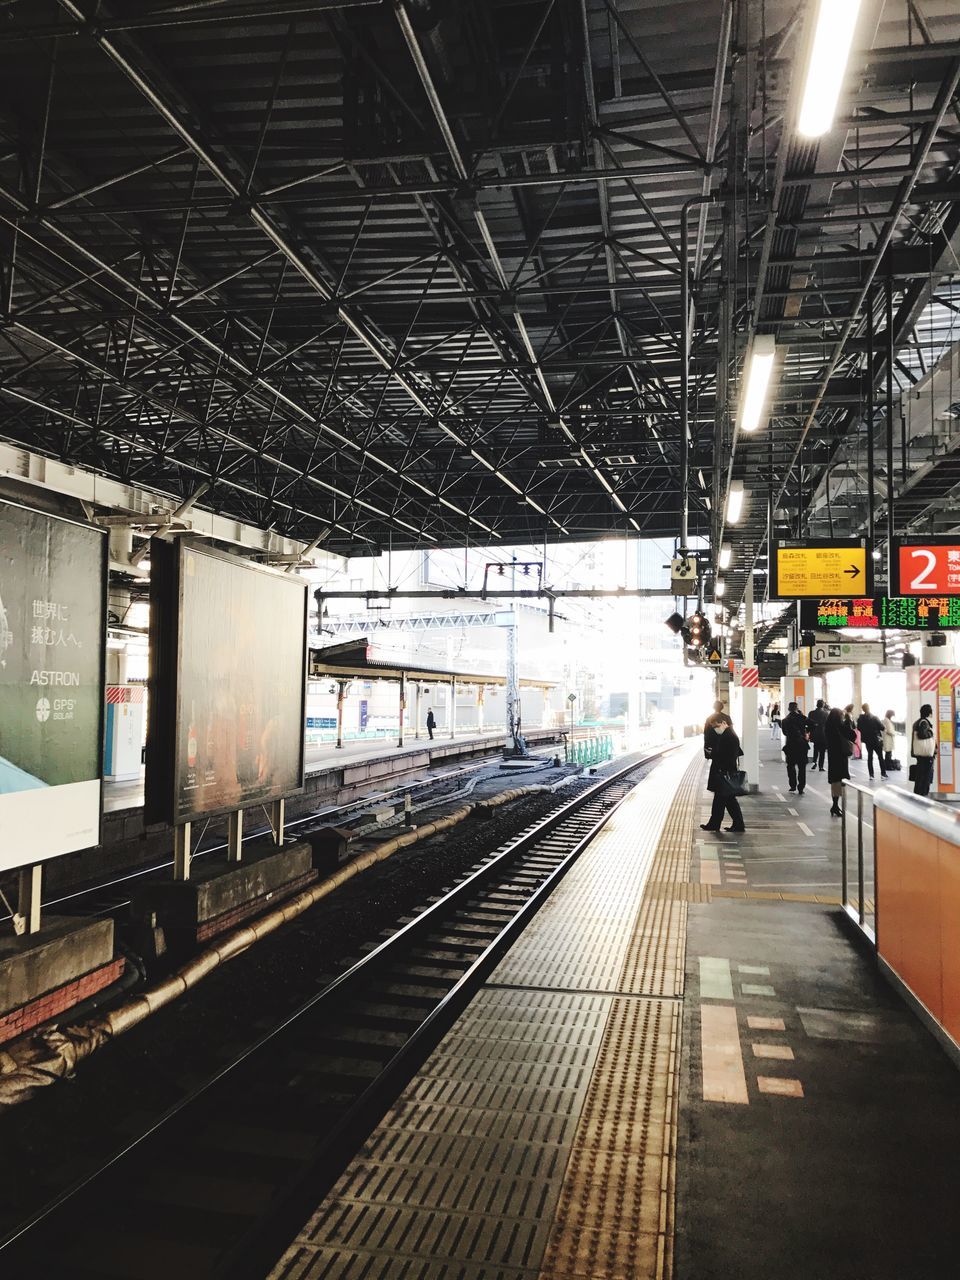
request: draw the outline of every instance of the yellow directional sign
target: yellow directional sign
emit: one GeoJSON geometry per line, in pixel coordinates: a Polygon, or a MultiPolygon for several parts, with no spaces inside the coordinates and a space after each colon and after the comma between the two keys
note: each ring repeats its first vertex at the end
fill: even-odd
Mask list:
{"type": "Polygon", "coordinates": [[[771,571],[771,596],[787,599],[822,597],[843,598],[866,597],[873,594],[872,556],[865,540],[839,539],[835,540],[782,541],[774,543],[771,571]]]}

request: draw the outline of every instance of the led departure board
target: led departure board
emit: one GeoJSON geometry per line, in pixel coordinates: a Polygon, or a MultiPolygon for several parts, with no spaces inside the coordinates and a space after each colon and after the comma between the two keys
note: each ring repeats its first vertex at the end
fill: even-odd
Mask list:
{"type": "Polygon", "coordinates": [[[910,597],[821,598],[817,601],[801,601],[801,627],[805,629],[838,630],[846,628],[868,630],[887,628],[919,631],[960,630],[960,597],[944,595],[910,597]]]}

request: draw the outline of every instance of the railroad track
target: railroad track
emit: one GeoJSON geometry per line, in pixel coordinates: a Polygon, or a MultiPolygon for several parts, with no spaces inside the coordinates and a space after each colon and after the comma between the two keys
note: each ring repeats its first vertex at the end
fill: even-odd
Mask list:
{"type": "Polygon", "coordinates": [[[637,781],[636,773],[665,754],[665,748],[636,759],[592,785],[488,856],[470,875],[412,919],[80,1185],[67,1192],[0,1245],[0,1274],[7,1280],[67,1271],[73,1277],[200,1278],[262,1279],[396,1095],[420,1066],[554,887],[637,781]]]}
{"type": "MultiPolygon", "coordinates": [[[[502,755],[499,745],[490,756],[435,773],[428,777],[353,800],[342,805],[315,810],[285,822],[286,833],[292,834],[318,824],[335,825],[392,804],[409,794],[418,806],[435,791],[439,792],[437,800],[428,800],[428,804],[441,803],[448,798],[443,791],[450,783],[476,775],[502,755]]],[[[57,911],[83,916],[119,915],[130,904],[132,887],[145,878],[164,872],[174,865],[171,857],[133,867],[107,879],[77,886],[42,901],[43,912],[57,911]]],[[[224,839],[216,837],[204,839],[202,835],[197,841],[193,857],[194,862],[224,851],[228,845],[224,839]]],[[[267,836],[271,829],[267,824],[246,830],[245,838],[249,840],[267,836]]],[[[12,919],[10,913],[0,908],[0,927],[12,919]]],[[[390,832],[392,825],[384,825],[383,831],[390,832]]],[[[551,754],[537,750],[535,756],[551,754]]]]}

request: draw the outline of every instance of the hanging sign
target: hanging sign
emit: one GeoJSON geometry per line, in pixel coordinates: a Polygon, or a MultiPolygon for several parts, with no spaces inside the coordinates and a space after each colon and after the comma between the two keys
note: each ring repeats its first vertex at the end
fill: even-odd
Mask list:
{"type": "Polygon", "coordinates": [[[842,629],[875,630],[886,628],[920,631],[960,630],[960,596],[900,597],[880,596],[848,599],[827,598],[800,602],[800,629],[838,630],[842,629]]]}
{"type": "Polygon", "coordinates": [[[891,569],[891,584],[892,594],[901,596],[960,595],[960,538],[954,535],[895,539],[891,569]]]}
{"type": "Polygon", "coordinates": [[[808,540],[781,540],[773,543],[771,561],[771,596],[783,599],[834,597],[846,598],[873,594],[873,569],[870,549],[865,539],[808,540]]]}

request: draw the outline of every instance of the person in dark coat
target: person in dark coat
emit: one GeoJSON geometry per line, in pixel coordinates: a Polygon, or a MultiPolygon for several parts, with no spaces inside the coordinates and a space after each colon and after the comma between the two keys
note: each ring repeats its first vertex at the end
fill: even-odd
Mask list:
{"type": "Polygon", "coordinates": [[[863,703],[857,722],[857,728],[860,734],[861,743],[867,754],[869,777],[874,778],[874,755],[878,760],[882,778],[887,778],[886,766],[883,753],[882,741],[883,737],[883,725],[879,718],[870,712],[869,704],[863,703]]]}
{"type": "Polygon", "coordinates": [[[431,741],[434,737],[434,730],[436,727],[436,720],[432,708],[428,708],[426,719],[426,727],[431,741]]]}
{"type": "Polygon", "coordinates": [[[722,795],[721,784],[722,774],[737,770],[742,751],[739,739],[732,726],[720,722],[705,734],[704,752],[711,764],[706,788],[714,794],[710,820],[700,826],[703,831],[720,831],[724,810],[729,813],[732,825],[725,830],[740,832],[745,830],[742,813],[737,797],[722,795]]]}
{"type": "Polygon", "coordinates": [[[800,711],[797,702],[790,702],[787,715],[781,725],[784,741],[783,750],[787,767],[789,790],[803,796],[806,783],[807,746],[810,729],[809,720],[800,711]]]}
{"type": "Polygon", "coordinates": [[[843,782],[850,778],[849,763],[856,737],[856,730],[850,718],[845,716],[839,708],[832,708],[828,714],[825,730],[828,773],[832,799],[831,815],[841,817],[842,815],[839,802],[843,792],[843,782]]]}
{"type": "Polygon", "coordinates": [[[928,797],[933,778],[936,749],[936,740],[932,719],[933,709],[931,704],[924,704],[920,709],[920,715],[913,724],[911,734],[911,753],[914,758],[914,794],[928,797]]]}
{"type": "Polygon", "coordinates": [[[823,699],[818,699],[815,707],[808,716],[813,752],[813,767],[822,772],[825,766],[826,744],[825,729],[828,712],[823,699]]]}

